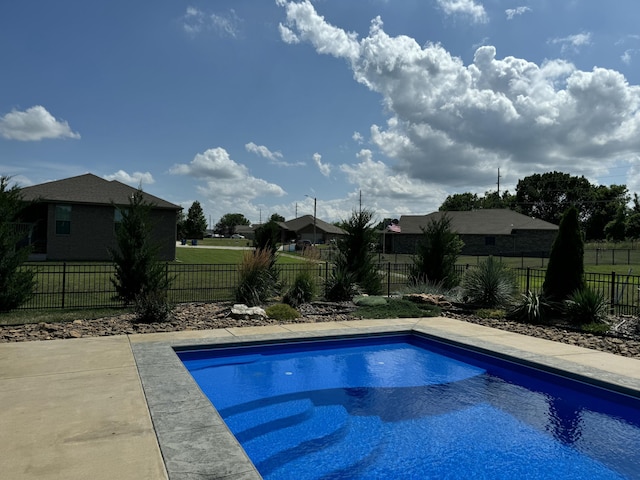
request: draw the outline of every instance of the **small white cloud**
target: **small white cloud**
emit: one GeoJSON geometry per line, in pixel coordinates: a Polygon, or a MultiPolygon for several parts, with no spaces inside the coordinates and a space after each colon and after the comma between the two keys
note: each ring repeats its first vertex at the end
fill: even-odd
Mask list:
{"type": "Polygon", "coordinates": [[[115,180],[119,182],[135,186],[137,186],[145,184],[149,185],[155,183],[155,180],[150,172],[134,172],[133,174],[129,174],[123,170],[119,170],[113,174],[103,176],[107,180],[115,180]]]}
{"type": "Polygon", "coordinates": [[[632,61],[632,57],[636,55],[640,50],[636,49],[628,49],[622,54],[621,59],[626,65],[630,65],[632,61]]]}
{"type": "Polygon", "coordinates": [[[356,143],[361,144],[365,141],[364,140],[363,136],[357,131],[353,133],[352,138],[356,143]]]}
{"type": "Polygon", "coordinates": [[[253,153],[275,162],[283,157],[282,153],[278,151],[272,152],[265,146],[260,146],[252,142],[245,144],[246,151],[253,153]]]}
{"type": "Polygon", "coordinates": [[[80,133],[73,132],[66,121],[58,120],[47,111],[44,107],[38,105],[23,111],[13,111],[0,118],[0,133],[5,139],[24,141],[38,141],[44,139],[67,138],[80,139],[80,133]]]}
{"type": "Polygon", "coordinates": [[[488,20],[488,16],[482,4],[478,4],[473,0],[437,0],[437,3],[446,15],[461,15],[470,17],[475,23],[486,23],[488,20]]]}
{"type": "Polygon", "coordinates": [[[532,10],[530,7],[526,6],[521,6],[511,9],[506,9],[505,12],[508,20],[511,20],[516,16],[522,15],[528,12],[531,12],[532,10]]]}
{"type": "Polygon", "coordinates": [[[241,20],[237,15],[234,9],[230,9],[227,13],[207,13],[197,8],[189,6],[182,18],[184,30],[191,35],[195,35],[208,30],[217,32],[221,36],[235,38],[239,35],[241,20]]]}
{"type": "Polygon", "coordinates": [[[564,53],[568,50],[571,50],[575,52],[579,51],[580,47],[586,46],[591,44],[591,34],[592,33],[588,32],[581,33],[560,38],[555,38],[548,41],[548,43],[553,44],[557,44],[561,45],[561,52],[564,53]]]}
{"type": "Polygon", "coordinates": [[[325,177],[329,177],[331,170],[331,165],[322,163],[321,158],[322,158],[320,154],[318,153],[314,153],[313,155],[313,159],[319,170],[325,177]]]}

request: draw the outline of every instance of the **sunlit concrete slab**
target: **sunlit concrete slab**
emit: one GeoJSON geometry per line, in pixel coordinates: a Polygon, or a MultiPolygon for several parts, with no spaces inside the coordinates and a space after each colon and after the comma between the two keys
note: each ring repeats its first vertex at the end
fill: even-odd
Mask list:
{"type": "Polygon", "coordinates": [[[212,338],[231,337],[234,335],[225,329],[210,329],[208,330],[192,330],[173,332],[165,332],[145,334],[135,334],[129,336],[131,343],[150,342],[156,342],[161,341],[163,342],[185,340],[196,340],[204,338],[212,338]]]}
{"type": "Polygon", "coordinates": [[[255,335],[280,334],[288,332],[288,330],[280,325],[267,325],[265,326],[243,327],[231,327],[226,329],[232,336],[255,335]]]}
{"type": "Polygon", "coordinates": [[[12,343],[0,344],[0,378],[8,378],[29,376],[102,369],[116,368],[136,365],[130,350],[128,337],[122,336],[103,337],[12,343]]]}
{"type": "Polygon", "coordinates": [[[8,344],[0,344],[0,370],[10,369],[10,375],[0,379],[0,477],[14,480],[49,479],[80,480],[89,479],[167,479],[166,473],[131,349],[126,337],[101,338],[8,344]]]}

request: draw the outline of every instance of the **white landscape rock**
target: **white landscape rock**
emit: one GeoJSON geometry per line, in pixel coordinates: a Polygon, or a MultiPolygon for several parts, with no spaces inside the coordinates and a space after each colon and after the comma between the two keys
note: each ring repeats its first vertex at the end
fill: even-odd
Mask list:
{"type": "Polygon", "coordinates": [[[264,309],[260,307],[249,307],[244,304],[234,304],[231,309],[231,315],[233,318],[248,319],[253,319],[258,320],[263,319],[267,319],[268,317],[264,309]]]}

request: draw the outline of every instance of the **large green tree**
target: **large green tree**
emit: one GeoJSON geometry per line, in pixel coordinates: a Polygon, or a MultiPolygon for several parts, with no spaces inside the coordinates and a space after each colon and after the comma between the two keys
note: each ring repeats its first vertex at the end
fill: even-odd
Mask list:
{"type": "MultiPolygon", "coordinates": [[[[625,218],[628,210],[626,206],[630,199],[625,185],[611,185],[609,186],[600,185],[593,186],[589,196],[585,196],[585,202],[583,210],[585,213],[585,218],[583,221],[583,227],[585,234],[586,240],[600,240],[607,237],[607,233],[604,228],[616,217],[624,223],[626,218],[619,219],[618,215],[622,212],[625,218]]],[[[616,233],[614,236],[619,237],[616,233]]]]}
{"type": "Polygon", "coordinates": [[[487,192],[482,196],[468,192],[450,195],[445,200],[439,208],[439,211],[467,211],[481,209],[490,209],[515,208],[517,198],[508,191],[504,191],[501,196],[497,191],[492,192],[487,192]]]}
{"type": "Polygon", "coordinates": [[[578,208],[571,206],[563,215],[561,219],[558,232],[552,247],[543,285],[543,292],[546,297],[559,301],[565,300],[570,295],[584,286],[584,243],[578,216],[578,208]]]}
{"type": "Polygon", "coordinates": [[[152,205],[145,201],[142,190],[138,189],[129,200],[129,205],[125,207],[116,206],[121,214],[121,220],[116,229],[116,248],[110,248],[109,252],[115,265],[115,271],[114,276],[111,280],[116,290],[116,298],[128,304],[135,302],[139,294],[154,295],[160,295],[167,290],[170,280],[166,275],[164,265],[157,260],[160,247],[154,240],[152,233],[153,227],[151,216],[152,205]]]}
{"type": "Polygon", "coordinates": [[[215,225],[215,232],[226,236],[233,235],[237,226],[240,225],[250,225],[250,221],[241,213],[228,213],[223,215],[219,222],[215,225]]]}
{"type": "Polygon", "coordinates": [[[34,273],[31,269],[22,268],[23,263],[27,261],[30,250],[29,246],[20,244],[26,235],[20,230],[20,215],[25,206],[19,188],[15,185],[9,186],[10,177],[1,176],[0,181],[0,311],[6,311],[16,308],[32,297],[35,286],[34,273]]]}
{"type": "Polygon", "coordinates": [[[207,222],[201,205],[198,201],[194,201],[188,211],[184,224],[184,228],[187,238],[203,238],[207,228],[207,222]]]}
{"type": "Polygon", "coordinates": [[[563,214],[569,207],[576,206],[584,218],[584,205],[591,201],[592,187],[589,181],[583,176],[579,177],[556,171],[542,174],[534,174],[519,181],[516,188],[516,198],[519,211],[525,215],[541,219],[558,225],[563,214]]]}
{"type": "Polygon", "coordinates": [[[451,230],[451,218],[444,213],[438,220],[431,220],[427,226],[422,228],[423,235],[417,246],[416,253],[413,259],[413,263],[410,268],[410,277],[413,283],[427,283],[440,284],[446,288],[452,288],[458,284],[458,279],[455,272],[455,264],[464,244],[458,235],[451,230]]]}

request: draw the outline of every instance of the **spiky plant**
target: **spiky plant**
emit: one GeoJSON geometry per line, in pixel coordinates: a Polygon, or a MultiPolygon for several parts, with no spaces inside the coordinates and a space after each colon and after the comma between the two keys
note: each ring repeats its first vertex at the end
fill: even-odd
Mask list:
{"type": "Polygon", "coordinates": [[[481,262],[477,267],[467,270],[463,279],[462,286],[463,296],[467,297],[468,301],[473,304],[478,306],[491,308],[504,307],[510,305],[517,290],[517,286],[515,278],[512,272],[501,262],[490,256],[486,260],[481,262]]]}

